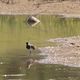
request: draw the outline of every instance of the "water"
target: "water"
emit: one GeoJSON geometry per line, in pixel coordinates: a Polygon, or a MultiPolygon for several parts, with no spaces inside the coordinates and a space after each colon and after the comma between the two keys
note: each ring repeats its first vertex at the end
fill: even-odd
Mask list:
{"type": "Polygon", "coordinates": [[[7,64],[7,66],[3,66],[2,68],[2,72],[4,68],[4,72],[3,73],[5,74],[1,75],[0,79],[1,77],[1,80],[11,80],[9,79],[14,80],[12,79],[16,80],[20,80],[18,79],[23,80],[52,80],[50,79],[55,80],[79,80],[80,78],[80,74],[79,76],[80,72],[80,68],[67,67],[60,65],[51,65],[47,64],[49,65],[40,64],[36,64],[32,65],[30,69],[27,69],[24,65],[23,68],[19,68],[21,67],[17,64],[17,65],[14,64],[16,67],[13,66],[13,64],[7,64]]]}
{"type": "Polygon", "coordinates": [[[32,27],[26,23],[28,22],[25,21],[28,16],[8,16],[4,15],[6,16],[0,16],[0,50],[0,80],[80,80],[80,68],[70,67],[65,66],[58,64],[53,65],[51,64],[39,64],[37,61],[40,59],[44,58],[46,56],[43,56],[39,55],[40,51],[38,50],[32,51],[32,53],[30,56],[29,52],[30,54],[29,50],[26,50],[25,45],[26,41],[30,42],[37,46],[37,47],[41,47],[51,45],[51,46],[56,45],[49,42],[47,42],[47,40],[53,38],[64,37],[75,36],[80,35],[80,19],[76,18],[62,18],[59,16],[50,16],[44,15],[46,16],[40,15],[42,16],[36,16],[41,22],[35,26],[33,27],[32,27]]]}

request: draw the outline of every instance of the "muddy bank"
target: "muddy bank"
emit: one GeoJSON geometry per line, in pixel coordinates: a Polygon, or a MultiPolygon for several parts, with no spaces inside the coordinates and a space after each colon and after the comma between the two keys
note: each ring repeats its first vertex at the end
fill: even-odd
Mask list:
{"type": "Polygon", "coordinates": [[[47,55],[47,57],[45,57],[45,59],[40,60],[39,63],[50,64],[59,64],[75,67],[80,67],[80,36],[76,36],[78,37],[73,37],[61,38],[51,39],[47,41],[49,41],[57,44],[57,46],[49,47],[51,46],[40,48],[41,51],[40,55],[47,55]]]}
{"type": "Polygon", "coordinates": [[[73,14],[77,16],[78,15],[80,15],[80,1],[68,1],[54,2],[47,2],[45,3],[41,0],[29,0],[31,1],[27,0],[13,0],[14,2],[9,4],[9,3],[2,2],[6,0],[1,1],[3,0],[1,0],[0,3],[0,14],[5,15],[24,15],[22,14],[26,15],[30,15],[41,14],[47,14],[48,15],[53,14],[51,15],[56,14],[73,14]]]}

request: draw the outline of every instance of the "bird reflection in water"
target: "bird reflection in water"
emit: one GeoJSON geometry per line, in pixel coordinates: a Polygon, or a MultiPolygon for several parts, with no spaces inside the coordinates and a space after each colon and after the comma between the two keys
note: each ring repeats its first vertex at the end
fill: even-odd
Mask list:
{"type": "Polygon", "coordinates": [[[27,59],[23,62],[22,63],[20,67],[20,70],[25,69],[23,70],[30,69],[33,64],[35,64],[35,60],[30,58],[31,59],[27,59]]]}
{"type": "Polygon", "coordinates": [[[35,60],[31,59],[29,59],[26,61],[26,65],[27,69],[30,69],[31,67],[35,62],[35,60]]]}

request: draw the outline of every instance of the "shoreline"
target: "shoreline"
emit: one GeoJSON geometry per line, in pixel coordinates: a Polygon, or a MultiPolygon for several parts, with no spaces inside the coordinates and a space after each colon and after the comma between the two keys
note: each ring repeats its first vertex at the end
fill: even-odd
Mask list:
{"type": "Polygon", "coordinates": [[[80,19],[80,1],[73,1],[75,2],[68,1],[56,2],[50,3],[46,2],[48,3],[46,4],[42,2],[40,4],[40,2],[35,0],[33,1],[25,1],[21,0],[19,1],[15,0],[18,1],[14,4],[7,4],[0,2],[0,15],[57,15],[65,17],[76,17],[74,18],[79,17],[80,19]]]}
{"type": "Polygon", "coordinates": [[[40,48],[41,53],[39,54],[45,56],[45,58],[38,61],[39,63],[44,64],[59,64],[72,67],[80,67],[80,36],[75,37],[77,36],[75,36],[73,37],[59,38],[47,40],[50,42],[57,43],[57,46],[51,46],[53,47],[48,46],[46,47],[40,48]]]}
{"type": "Polygon", "coordinates": [[[6,16],[4,15],[9,16],[24,16],[31,15],[33,16],[37,15],[35,16],[39,15],[37,16],[42,15],[48,15],[49,16],[50,15],[55,16],[59,16],[61,18],[80,18],[80,14],[68,14],[64,13],[60,14],[62,13],[58,14],[57,13],[55,14],[51,14],[47,13],[49,14],[45,13],[47,14],[43,13],[39,14],[34,14],[22,13],[0,13],[0,16],[6,16]]]}

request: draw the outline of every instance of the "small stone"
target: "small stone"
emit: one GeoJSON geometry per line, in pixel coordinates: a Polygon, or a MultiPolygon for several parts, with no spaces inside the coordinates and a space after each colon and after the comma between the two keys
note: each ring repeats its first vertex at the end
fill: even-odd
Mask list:
{"type": "Polygon", "coordinates": [[[32,26],[33,26],[37,25],[40,21],[40,20],[33,16],[30,16],[27,21],[28,24],[32,26]]]}

